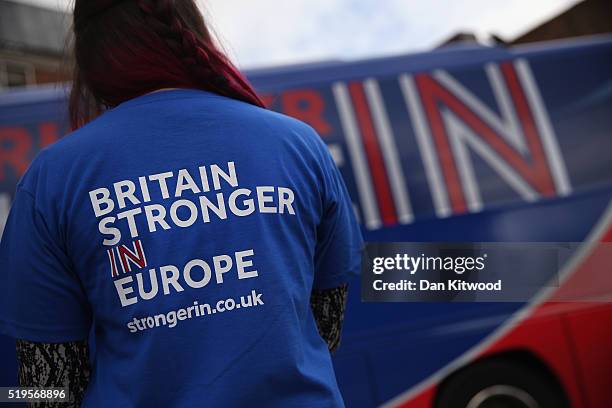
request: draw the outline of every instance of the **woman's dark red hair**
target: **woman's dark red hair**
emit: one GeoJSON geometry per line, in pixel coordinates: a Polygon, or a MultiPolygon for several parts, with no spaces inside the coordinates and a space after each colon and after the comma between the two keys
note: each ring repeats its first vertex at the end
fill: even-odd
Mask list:
{"type": "Polygon", "coordinates": [[[74,53],[75,63],[69,109],[72,128],[76,129],[99,115],[104,109],[152,91],[164,88],[192,88],[205,90],[263,107],[263,103],[251,86],[224,54],[215,44],[202,15],[193,0],[76,0],[74,10],[74,53]]]}

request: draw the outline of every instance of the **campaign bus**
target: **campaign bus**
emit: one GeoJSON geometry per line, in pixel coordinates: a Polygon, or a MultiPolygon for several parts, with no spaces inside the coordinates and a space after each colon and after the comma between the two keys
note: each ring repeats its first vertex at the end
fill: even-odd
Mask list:
{"type": "MultiPolygon", "coordinates": [[[[362,302],[359,279],[351,282],[341,347],[333,356],[337,379],[347,407],[557,407],[612,407],[612,260],[605,244],[612,239],[612,36],[603,36],[511,47],[456,44],[428,52],[352,62],[330,62],[251,71],[247,74],[269,107],[310,124],[326,142],[346,182],[367,242],[456,242],[575,243],[559,266],[557,284],[544,286],[528,300],[507,302],[362,302]],[[567,301],[563,293],[587,285],[591,289],[578,301],[567,301]]],[[[4,222],[18,180],[36,153],[68,133],[65,87],[58,86],[6,91],[0,95],[0,229],[4,222]]],[[[14,340],[0,337],[0,385],[16,385],[14,340]]]]}

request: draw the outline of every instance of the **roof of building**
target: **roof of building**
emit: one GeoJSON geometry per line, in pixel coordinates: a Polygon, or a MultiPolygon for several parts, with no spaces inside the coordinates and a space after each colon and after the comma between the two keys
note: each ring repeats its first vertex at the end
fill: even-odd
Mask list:
{"type": "Polygon", "coordinates": [[[65,48],[66,37],[71,21],[71,14],[50,9],[8,0],[0,0],[0,49],[7,49],[33,53],[50,54],[61,54],[65,48]]]}
{"type": "Polygon", "coordinates": [[[608,0],[581,0],[561,13],[553,17],[524,33],[512,40],[512,44],[516,44],[559,39],[608,33],[612,32],[612,3],[608,0]]]}

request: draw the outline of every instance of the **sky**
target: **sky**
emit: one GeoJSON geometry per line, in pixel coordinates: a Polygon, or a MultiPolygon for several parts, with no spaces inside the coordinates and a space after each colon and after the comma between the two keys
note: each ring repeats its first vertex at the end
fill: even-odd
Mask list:
{"type": "MultiPolygon", "coordinates": [[[[492,32],[508,41],[573,5],[578,0],[200,0],[198,1],[224,48],[241,68],[272,66],[327,60],[350,60],[427,50],[459,31],[473,32],[484,41],[492,32]]],[[[16,0],[68,11],[72,0],[16,0]]]]}

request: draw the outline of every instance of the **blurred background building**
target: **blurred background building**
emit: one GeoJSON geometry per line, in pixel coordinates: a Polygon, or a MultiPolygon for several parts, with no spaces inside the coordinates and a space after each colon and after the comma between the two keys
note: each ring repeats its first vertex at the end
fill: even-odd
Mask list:
{"type": "Polygon", "coordinates": [[[566,11],[544,23],[534,28],[512,40],[510,44],[519,44],[533,42],[600,34],[612,32],[612,1],[608,0],[585,0],[575,5],[566,11]]]}
{"type": "MultiPolygon", "coordinates": [[[[0,0],[0,89],[65,81],[68,72],[65,57],[67,34],[71,19],[71,14],[52,9],[11,0],[0,0]]],[[[612,32],[612,0],[585,0],[572,6],[562,13],[535,27],[513,39],[502,38],[491,32],[487,44],[510,45],[612,32]]],[[[440,46],[461,42],[478,42],[478,36],[471,32],[460,31],[452,35],[446,40],[441,42],[440,46]]]]}
{"type": "Polygon", "coordinates": [[[0,90],[7,88],[58,82],[66,78],[63,68],[66,35],[70,20],[69,14],[37,6],[5,0],[0,0],[0,90]]]}
{"type": "MultiPolygon", "coordinates": [[[[593,35],[608,33],[612,32],[612,0],[585,0],[576,4],[560,14],[555,16],[513,39],[504,39],[492,33],[489,40],[491,44],[506,45],[515,45],[527,43],[593,35]]],[[[454,34],[440,44],[442,46],[454,43],[478,42],[478,37],[472,32],[459,32],[454,34]]]]}

